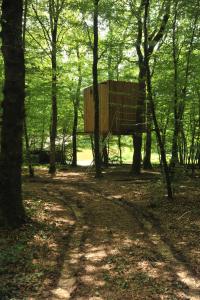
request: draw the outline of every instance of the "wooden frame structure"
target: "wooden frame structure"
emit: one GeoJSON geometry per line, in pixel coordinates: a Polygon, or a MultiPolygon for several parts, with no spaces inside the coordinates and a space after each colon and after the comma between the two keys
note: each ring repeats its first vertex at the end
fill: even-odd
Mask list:
{"type": "MultiPolygon", "coordinates": [[[[145,103],[143,95],[141,91],[138,83],[127,82],[121,81],[112,81],[110,80],[105,82],[99,83],[99,94],[100,116],[100,134],[105,135],[109,133],[116,135],[129,135],[135,132],[141,132],[146,131],[145,118],[145,103]]],[[[94,133],[94,110],[93,89],[92,85],[84,90],[84,132],[90,134],[94,133]]]]}

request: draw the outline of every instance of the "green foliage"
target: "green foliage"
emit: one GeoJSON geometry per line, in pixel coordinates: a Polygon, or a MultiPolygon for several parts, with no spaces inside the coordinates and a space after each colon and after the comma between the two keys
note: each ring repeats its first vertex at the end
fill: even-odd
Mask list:
{"type": "MultiPolygon", "coordinates": [[[[93,33],[92,23],[93,13],[93,0],[89,1],[65,1],[58,23],[57,69],[58,83],[57,91],[58,95],[58,132],[57,144],[60,148],[64,135],[66,135],[66,144],[70,149],[74,112],[73,105],[76,95],[78,80],[78,66],[81,65],[82,73],[82,84],[79,111],[78,132],[84,132],[83,116],[84,112],[82,90],[92,84],[92,55],[93,33]],[[81,57],[77,58],[77,46],[81,57]]],[[[32,0],[28,7],[28,13],[26,39],[26,111],[28,131],[31,150],[49,146],[49,137],[51,114],[51,48],[48,42],[47,36],[50,32],[51,21],[48,14],[47,0],[43,1],[32,0]],[[43,26],[38,22],[37,15],[41,19],[43,26]]],[[[116,80],[137,81],[138,73],[138,59],[135,47],[137,39],[138,20],[140,1],[134,0],[117,2],[113,0],[99,2],[99,81],[110,79],[116,80]]],[[[200,98],[200,83],[199,79],[200,65],[199,36],[198,32],[199,22],[199,16],[195,24],[195,17],[199,10],[198,1],[189,1],[180,0],[178,6],[176,37],[176,46],[178,54],[178,77],[177,81],[178,95],[178,101],[182,101],[182,96],[185,83],[185,73],[188,66],[187,89],[182,124],[185,141],[186,157],[191,156],[191,149],[197,149],[200,142],[200,112],[199,108],[200,98]],[[190,41],[194,30],[194,38],[190,49],[190,41]],[[188,51],[191,51],[189,63],[187,67],[188,51]]],[[[172,141],[174,129],[174,71],[172,47],[173,21],[176,1],[172,1],[169,22],[163,39],[158,46],[150,61],[152,72],[153,93],[159,125],[164,138],[167,153],[171,154],[172,141]]],[[[160,26],[165,9],[166,1],[151,1],[149,14],[148,25],[149,34],[153,35],[160,26]]],[[[90,139],[79,135],[78,142],[78,148],[90,148],[90,139]]],[[[2,58],[0,58],[0,87],[3,83],[3,65],[2,58]]],[[[126,146],[132,148],[131,139],[124,137],[123,142],[126,146]]],[[[157,143],[153,134],[152,152],[157,152],[157,143]]],[[[183,143],[183,137],[180,137],[180,147],[183,143]]],[[[116,144],[115,138],[111,143],[116,144]]]]}

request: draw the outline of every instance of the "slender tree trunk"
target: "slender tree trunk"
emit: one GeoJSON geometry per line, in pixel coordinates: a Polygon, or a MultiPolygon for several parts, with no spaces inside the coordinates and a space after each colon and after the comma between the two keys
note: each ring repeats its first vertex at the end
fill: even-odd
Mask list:
{"type": "Polygon", "coordinates": [[[173,25],[173,33],[172,37],[173,43],[173,55],[174,75],[174,81],[173,79],[174,85],[174,128],[172,144],[172,150],[171,163],[170,161],[171,168],[174,168],[177,163],[179,162],[178,155],[178,144],[179,124],[178,105],[178,65],[177,46],[176,36],[177,18],[177,9],[178,1],[176,1],[175,6],[175,11],[173,25]]]}
{"type": "Polygon", "coordinates": [[[162,162],[165,175],[167,191],[169,200],[170,199],[173,199],[173,195],[171,181],[169,169],[167,162],[165,149],[160,132],[160,130],[158,124],[155,110],[154,101],[152,95],[151,81],[151,77],[149,67],[147,67],[147,84],[148,96],[152,113],[153,123],[154,121],[155,130],[159,147],[160,148],[161,162],[162,162]]]}
{"type": "Polygon", "coordinates": [[[121,139],[121,135],[119,135],[118,138],[118,146],[119,152],[120,164],[122,165],[123,164],[122,153],[121,139]]]}
{"type": "Polygon", "coordinates": [[[167,162],[165,148],[162,139],[159,126],[157,120],[157,118],[155,110],[155,106],[152,94],[151,75],[149,64],[149,59],[150,55],[148,47],[148,29],[147,24],[149,9],[149,0],[146,0],[145,6],[144,23],[144,59],[146,71],[146,73],[147,95],[151,111],[152,118],[154,123],[155,130],[160,151],[161,159],[164,171],[166,183],[167,192],[168,196],[169,199],[173,199],[173,194],[170,175],[168,164],[167,162]]]}
{"type": "MultiPolygon", "coordinates": [[[[137,20],[138,18],[138,29],[136,47],[139,63],[140,74],[139,75],[139,82],[141,86],[140,89],[143,94],[143,100],[145,100],[146,92],[145,84],[147,71],[146,68],[146,63],[145,52],[148,53],[148,60],[153,53],[157,44],[160,42],[164,35],[165,30],[169,17],[170,10],[170,6],[171,2],[166,0],[165,12],[163,16],[161,24],[157,31],[154,31],[154,35],[148,35],[147,29],[147,25],[149,17],[149,10],[150,0],[141,0],[139,5],[137,20]],[[141,16],[144,9],[144,17],[141,16]],[[140,49],[143,45],[143,51],[140,49]],[[144,37],[144,43],[143,40],[143,35],[144,37]]],[[[148,132],[146,150],[147,151],[145,160],[145,164],[148,164],[149,168],[151,165],[151,160],[150,162],[151,154],[150,156],[151,148],[151,138],[150,136],[151,132],[148,132]]],[[[137,162],[138,171],[139,173],[139,163],[137,162]]],[[[149,72],[150,78],[151,82],[151,74],[149,72]]],[[[139,152],[139,145],[137,150],[139,152]]],[[[136,155],[139,157],[139,154],[136,155]]],[[[151,103],[150,106],[151,108],[151,103]]]]}
{"type": "Polygon", "coordinates": [[[24,134],[25,138],[26,152],[26,156],[28,164],[29,174],[30,177],[34,177],[34,169],[32,165],[31,158],[30,148],[29,143],[28,131],[27,130],[26,118],[24,118],[24,134]]]}
{"type": "Polygon", "coordinates": [[[72,165],[73,167],[77,167],[77,134],[78,118],[78,109],[77,104],[74,104],[74,118],[73,123],[72,140],[72,165]]]}
{"type": "Polygon", "coordinates": [[[109,158],[107,146],[107,140],[106,142],[107,136],[105,136],[107,135],[103,136],[102,144],[103,146],[102,153],[103,163],[105,167],[108,167],[109,165],[109,158]]]}
{"type": "Polygon", "coordinates": [[[178,156],[178,140],[180,133],[184,113],[186,97],[187,97],[188,84],[189,74],[190,76],[191,63],[190,65],[192,50],[193,52],[193,44],[195,36],[195,32],[197,28],[197,25],[199,17],[199,7],[200,1],[197,0],[196,5],[196,13],[193,21],[192,28],[192,32],[190,40],[188,47],[186,58],[186,63],[184,83],[181,89],[180,100],[178,94],[178,60],[177,37],[177,25],[178,5],[180,1],[176,0],[175,5],[175,9],[173,25],[173,51],[174,73],[174,129],[172,145],[172,150],[171,167],[174,168],[179,161],[178,156]]]}
{"type": "Polygon", "coordinates": [[[23,1],[2,0],[2,15],[1,19],[2,31],[2,50],[4,62],[5,75],[5,79],[3,92],[4,96],[3,103],[3,114],[1,138],[0,173],[0,211],[2,220],[5,225],[13,227],[19,226],[25,222],[25,212],[22,199],[21,184],[22,148],[24,114],[25,86],[25,68],[23,42],[22,35],[23,1]]]}
{"type": "Polygon", "coordinates": [[[100,138],[99,117],[99,101],[98,80],[98,10],[99,0],[94,0],[94,22],[93,26],[94,34],[93,57],[93,92],[95,111],[95,118],[94,122],[95,126],[94,133],[94,140],[95,164],[96,178],[102,177],[101,176],[101,165],[100,144],[100,138]]]}
{"type": "Polygon", "coordinates": [[[44,22],[42,17],[39,16],[36,8],[32,4],[32,7],[35,13],[36,18],[40,25],[43,32],[44,37],[50,49],[51,63],[52,80],[51,87],[51,106],[52,106],[50,126],[50,158],[49,173],[54,176],[56,172],[56,148],[57,126],[57,44],[61,41],[60,37],[62,37],[61,30],[58,35],[58,22],[61,14],[63,10],[65,4],[65,0],[59,1],[61,0],[48,0],[48,9],[49,25],[51,26],[46,26],[45,22],[44,22]]]}
{"type": "Polygon", "coordinates": [[[61,147],[61,164],[64,165],[66,164],[66,144],[65,146],[66,140],[66,130],[64,127],[63,130],[62,142],[61,147]]]}
{"type": "MultiPolygon", "coordinates": [[[[141,167],[142,153],[141,155],[142,149],[142,133],[140,132],[135,132],[133,135],[133,145],[134,151],[133,155],[132,172],[133,173],[137,175],[139,175],[141,172],[141,167]]],[[[145,81],[146,71],[143,60],[139,62],[140,67],[139,76],[139,80],[140,94],[141,92],[140,99],[141,99],[138,103],[137,114],[137,118],[136,120],[138,124],[138,130],[143,120],[143,118],[141,118],[142,114],[141,111],[141,107],[144,107],[144,103],[146,95],[146,86],[145,81]]]]}
{"type": "Polygon", "coordinates": [[[80,100],[80,94],[82,82],[82,72],[80,58],[79,47],[77,47],[77,51],[78,67],[78,73],[79,75],[77,88],[75,100],[73,104],[74,104],[74,118],[73,123],[72,142],[72,166],[75,167],[77,166],[77,135],[78,117],[78,111],[80,100]]]}
{"type": "Polygon", "coordinates": [[[133,156],[132,173],[136,175],[139,175],[141,171],[141,162],[142,154],[141,156],[142,142],[142,134],[140,133],[134,133],[133,136],[133,145],[134,151],[133,156]]]}
{"type": "Polygon", "coordinates": [[[43,116],[42,125],[42,133],[40,145],[40,150],[41,152],[44,148],[44,146],[45,136],[44,138],[45,130],[45,124],[44,123],[45,121],[43,116]]]}
{"type": "Polygon", "coordinates": [[[94,139],[92,133],[90,136],[91,147],[93,159],[93,162],[95,160],[95,156],[94,145],[94,139]]]}
{"type": "Polygon", "coordinates": [[[57,126],[57,49],[56,45],[57,33],[55,29],[54,28],[52,35],[53,40],[52,41],[52,54],[51,58],[52,68],[52,96],[51,94],[52,100],[52,111],[51,120],[50,139],[50,160],[49,173],[53,175],[55,175],[56,171],[56,146],[57,126]]]}
{"type": "MultiPolygon", "coordinates": [[[[151,125],[151,113],[149,105],[147,102],[146,111],[147,117],[146,115],[147,123],[146,141],[145,144],[145,153],[143,161],[143,167],[145,170],[152,169],[151,158],[151,150],[152,142],[151,125]]],[[[146,99],[146,94],[145,97],[146,99]]]]}
{"type": "MultiPolygon", "coordinates": [[[[30,177],[34,177],[34,169],[32,165],[31,158],[30,150],[29,139],[27,125],[27,120],[26,115],[25,113],[24,122],[24,134],[25,140],[26,152],[26,156],[28,164],[29,174],[30,177]]],[[[24,3],[24,7],[23,24],[23,44],[24,52],[25,54],[26,44],[26,26],[27,22],[28,4],[28,0],[25,0],[24,3]]]]}
{"type": "Polygon", "coordinates": [[[143,161],[143,167],[145,170],[152,169],[151,158],[151,150],[152,140],[151,131],[148,130],[146,134],[146,140],[145,151],[145,155],[143,161]]]}

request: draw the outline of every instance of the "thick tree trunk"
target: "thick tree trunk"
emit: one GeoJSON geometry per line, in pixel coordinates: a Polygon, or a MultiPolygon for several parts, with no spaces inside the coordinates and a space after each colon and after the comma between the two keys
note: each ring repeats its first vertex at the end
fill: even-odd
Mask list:
{"type": "Polygon", "coordinates": [[[21,184],[22,149],[23,128],[24,116],[25,82],[25,77],[24,54],[22,34],[22,24],[23,2],[22,0],[15,1],[9,0],[2,0],[2,15],[1,19],[2,29],[2,50],[4,62],[5,74],[5,79],[3,92],[4,96],[3,105],[3,114],[1,138],[0,173],[0,201],[1,217],[5,225],[13,227],[16,227],[25,222],[25,212],[22,199],[21,184]]]}
{"type": "Polygon", "coordinates": [[[98,8],[99,0],[94,0],[94,22],[93,26],[94,34],[93,57],[93,96],[95,108],[95,118],[94,122],[95,126],[94,133],[94,144],[95,164],[96,178],[102,177],[101,176],[101,165],[100,144],[100,138],[99,117],[99,101],[98,80],[98,8]]]}

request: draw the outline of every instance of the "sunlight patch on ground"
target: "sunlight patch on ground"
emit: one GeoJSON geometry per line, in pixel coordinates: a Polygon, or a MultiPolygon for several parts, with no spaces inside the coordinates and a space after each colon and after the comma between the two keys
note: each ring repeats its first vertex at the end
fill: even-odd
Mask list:
{"type": "Polygon", "coordinates": [[[194,289],[198,289],[200,294],[200,280],[193,277],[189,275],[187,271],[183,270],[178,272],[177,273],[177,274],[182,282],[186,284],[191,290],[194,289]]]}
{"type": "Polygon", "coordinates": [[[86,275],[84,275],[80,277],[82,282],[85,284],[92,284],[93,286],[95,285],[97,287],[103,287],[105,284],[106,283],[102,280],[98,280],[93,277],[95,276],[86,275]]]}
{"type": "Polygon", "coordinates": [[[106,250],[95,250],[95,251],[88,253],[85,255],[86,259],[87,259],[93,262],[100,261],[106,257],[107,255],[105,251],[106,250]]]}

